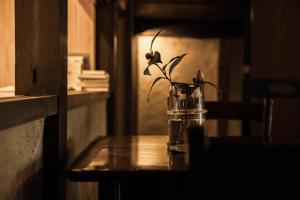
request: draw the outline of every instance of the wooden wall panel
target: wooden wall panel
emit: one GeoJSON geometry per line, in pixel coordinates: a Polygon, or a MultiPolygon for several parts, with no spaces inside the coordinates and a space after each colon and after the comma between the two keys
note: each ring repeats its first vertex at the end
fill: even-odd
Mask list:
{"type": "MultiPolygon", "coordinates": [[[[296,0],[275,0],[271,2],[266,0],[254,0],[253,3],[253,42],[253,48],[252,52],[253,56],[253,64],[250,71],[251,76],[264,79],[291,79],[300,80],[300,61],[299,57],[300,47],[300,28],[299,24],[300,14],[300,1],[296,0]]],[[[298,118],[300,107],[300,99],[276,98],[274,102],[273,117],[273,126],[272,133],[274,138],[291,137],[300,137],[300,132],[298,126],[298,118]]]]}
{"type": "Polygon", "coordinates": [[[254,18],[253,25],[253,66],[251,70],[251,74],[256,77],[264,78],[295,79],[300,79],[300,61],[299,57],[300,47],[300,27],[299,23],[300,15],[300,1],[296,0],[275,0],[271,2],[266,0],[254,0],[253,3],[254,18]]]}
{"type": "Polygon", "coordinates": [[[68,3],[68,54],[88,54],[89,58],[90,69],[95,69],[95,6],[93,0],[69,0],[68,3]]]}
{"type": "Polygon", "coordinates": [[[14,85],[15,62],[15,34],[14,11],[14,1],[12,0],[1,0],[0,3],[0,86],[14,85]]]}
{"type": "Polygon", "coordinates": [[[66,11],[62,12],[61,8],[64,1],[54,0],[56,1],[50,0],[41,1],[35,0],[16,0],[16,81],[16,94],[25,95],[57,95],[60,91],[64,91],[66,75],[66,46],[67,39],[65,34],[66,30],[62,30],[62,26],[67,22],[63,15],[68,13],[66,11]]]}

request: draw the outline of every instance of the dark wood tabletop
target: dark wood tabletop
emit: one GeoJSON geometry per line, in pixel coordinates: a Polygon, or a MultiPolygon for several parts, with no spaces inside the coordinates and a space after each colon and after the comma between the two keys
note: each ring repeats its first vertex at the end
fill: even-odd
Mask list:
{"type": "MultiPolygon", "coordinates": [[[[104,137],[96,139],[71,165],[67,167],[66,172],[67,178],[73,181],[94,181],[111,180],[115,179],[119,180],[124,179],[157,179],[155,178],[173,179],[186,176],[189,166],[188,153],[170,153],[167,149],[168,135],[136,135],[134,136],[112,137],[104,137]]],[[[231,144],[262,144],[263,141],[261,137],[218,137],[214,138],[209,138],[211,148],[216,144],[219,146],[231,144]]],[[[298,142],[294,144],[299,144],[298,142]]]]}
{"type": "Polygon", "coordinates": [[[131,178],[153,178],[162,177],[171,178],[180,175],[184,175],[188,168],[188,153],[182,153],[176,154],[168,152],[167,147],[168,136],[164,135],[159,135],[151,136],[141,135],[138,136],[112,137],[100,138],[89,147],[85,152],[68,167],[66,173],[68,178],[73,181],[96,181],[113,178],[118,179],[131,178]]]}
{"type": "Polygon", "coordinates": [[[266,197],[274,193],[274,187],[279,188],[275,191],[280,191],[284,188],[284,194],[295,194],[298,190],[293,183],[299,179],[299,160],[300,144],[296,141],[290,142],[286,141],[274,144],[264,144],[261,137],[224,137],[208,138],[210,151],[206,152],[209,157],[198,160],[191,156],[191,167],[189,167],[189,153],[170,153],[167,149],[168,135],[139,135],[137,136],[111,137],[99,138],[92,143],[66,170],[66,175],[69,180],[81,182],[98,182],[99,191],[98,196],[99,199],[117,199],[114,197],[125,197],[125,199],[158,199],[158,195],[161,199],[185,199],[190,190],[190,186],[200,186],[210,184],[209,188],[217,188],[212,194],[219,196],[230,196],[245,197],[244,190],[248,195],[251,187],[251,194],[260,196],[262,187],[266,197]],[[232,193],[232,184],[228,184],[228,180],[235,184],[233,188],[237,188],[238,193],[232,193]],[[258,179],[260,184],[256,182],[254,189],[253,184],[258,179]],[[278,181],[273,181],[274,176],[278,181]]]}

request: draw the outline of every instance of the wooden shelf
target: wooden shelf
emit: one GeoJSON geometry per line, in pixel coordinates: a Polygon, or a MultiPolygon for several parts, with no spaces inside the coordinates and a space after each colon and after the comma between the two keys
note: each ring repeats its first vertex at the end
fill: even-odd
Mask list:
{"type": "MultiPolygon", "coordinates": [[[[57,96],[52,95],[50,96],[29,97],[27,96],[19,96],[3,98],[0,98],[0,120],[1,118],[0,126],[0,130],[1,130],[15,126],[38,119],[47,117],[58,113],[58,103],[57,96]]],[[[109,92],[68,92],[68,109],[82,106],[99,100],[109,98],[109,92]]]]}
{"type": "Polygon", "coordinates": [[[68,109],[72,109],[73,108],[78,107],[89,104],[90,103],[101,100],[102,99],[107,99],[109,96],[109,92],[104,91],[102,92],[87,92],[81,91],[83,92],[69,92],[68,95],[68,109]]]}
{"type": "Polygon", "coordinates": [[[18,96],[14,96],[16,97],[2,98],[0,100],[0,117],[1,121],[0,126],[0,130],[1,130],[21,124],[38,119],[46,117],[52,115],[57,114],[58,110],[57,96],[44,96],[34,97],[18,96]]]}

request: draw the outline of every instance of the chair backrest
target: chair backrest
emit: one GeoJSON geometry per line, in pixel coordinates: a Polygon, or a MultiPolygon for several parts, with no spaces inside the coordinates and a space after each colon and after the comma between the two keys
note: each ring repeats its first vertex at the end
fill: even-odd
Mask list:
{"type": "Polygon", "coordinates": [[[212,200],[243,199],[299,199],[300,195],[296,182],[300,177],[300,143],[294,144],[289,143],[281,144],[273,144],[251,143],[243,144],[239,142],[226,143],[215,141],[209,141],[209,138],[205,138],[204,127],[193,127],[189,129],[189,166],[188,177],[189,199],[200,199],[204,200],[208,199],[212,200]]]}
{"type": "MultiPolygon", "coordinates": [[[[265,142],[267,143],[271,142],[271,136],[272,116],[273,100],[269,98],[265,98],[263,102],[257,103],[236,102],[220,101],[213,102],[209,101],[204,104],[207,110],[206,119],[219,119],[232,120],[253,121],[257,121],[262,123],[262,135],[265,142]]],[[[250,134],[242,132],[243,134],[248,135],[250,134]]]]}
{"type": "MultiPolygon", "coordinates": [[[[258,78],[252,77],[248,74],[244,75],[243,92],[243,102],[249,102],[267,97],[274,99],[274,105],[276,105],[276,115],[274,118],[274,128],[276,127],[273,132],[274,140],[289,137],[298,137],[297,128],[297,119],[298,115],[297,110],[299,110],[298,101],[300,97],[300,79],[295,79],[293,80],[287,79],[258,78]],[[291,124],[287,127],[283,124],[291,124]]],[[[251,128],[251,124],[243,122],[243,129],[248,130],[251,128]]]]}
{"type": "Polygon", "coordinates": [[[244,99],[245,101],[249,101],[254,97],[270,97],[275,98],[279,97],[290,98],[299,98],[300,96],[300,80],[277,79],[267,79],[253,78],[249,76],[251,75],[245,75],[244,78],[244,86],[243,90],[244,94],[243,93],[244,99]]]}

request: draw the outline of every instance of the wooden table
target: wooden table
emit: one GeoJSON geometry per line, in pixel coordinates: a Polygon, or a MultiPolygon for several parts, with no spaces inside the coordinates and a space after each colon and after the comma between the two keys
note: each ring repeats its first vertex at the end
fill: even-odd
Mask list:
{"type": "MultiPolygon", "coordinates": [[[[122,200],[127,199],[185,199],[188,192],[187,179],[189,175],[188,171],[189,167],[188,153],[178,154],[172,154],[167,151],[167,146],[168,136],[157,135],[147,136],[138,135],[140,136],[113,137],[99,138],[76,159],[66,170],[67,177],[72,181],[77,181],[81,182],[88,181],[98,182],[99,188],[99,200],[119,199],[122,195],[122,200]]],[[[216,177],[225,176],[224,180],[230,180],[231,175],[236,173],[234,165],[235,161],[235,157],[229,158],[227,153],[224,158],[222,152],[228,153],[233,152],[240,148],[233,147],[235,143],[247,150],[247,143],[253,149],[251,145],[256,144],[258,147],[262,145],[266,149],[258,149],[251,157],[246,156],[244,161],[249,164],[248,168],[260,173],[262,175],[258,177],[272,177],[275,173],[277,179],[283,178],[281,182],[290,187],[281,186],[293,194],[299,190],[293,189],[293,182],[286,181],[292,178],[298,180],[296,177],[300,177],[299,169],[300,165],[299,158],[300,146],[298,141],[286,141],[270,146],[264,146],[261,137],[227,137],[219,138],[209,138],[211,148],[213,149],[215,143],[219,149],[218,152],[221,153],[209,168],[216,177]],[[222,170],[220,170],[224,165],[228,166],[222,170]],[[260,156],[260,150],[265,153],[260,156]],[[267,166],[263,170],[262,166],[267,166]],[[260,165],[256,164],[260,161],[260,165]]],[[[199,177],[198,182],[202,180],[206,181],[205,177],[199,177]]],[[[219,183],[219,188],[223,188],[226,184],[219,183]]],[[[273,186],[271,181],[265,180],[265,182],[273,186]]],[[[242,173],[241,175],[245,176],[249,173],[242,173]]],[[[265,191],[273,191],[272,187],[268,187],[272,189],[265,191]]],[[[279,185],[277,181],[275,185],[279,185]]],[[[229,196],[233,194],[226,194],[229,196]]]]}
{"type": "MultiPolygon", "coordinates": [[[[168,153],[167,146],[168,136],[140,136],[113,137],[99,138],[76,159],[66,170],[67,177],[72,181],[91,181],[99,183],[99,199],[103,200],[116,199],[131,199],[186,199],[187,189],[186,183],[188,172],[188,153],[178,154],[168,153]]],[[[266,146],[266,150],[260,159],[245,156],[245,161],[249,162],[248,159],[252,158],[249,169],[256,169],[262,176],[272,177],[276,173],[276,178],[283,181],[276,182],[275,186],[282,183],[277,191],[281,191],[284,188],[294,195],[298,190],[293,188],[293,181],[289,181],[290,179],[297,180],[300,176],[299,169],[300,165],[299,158],[300,146],[298,141],[291,142],[285,141],[286,145],[278,144],[270,146],[266,146]],[[262,170],[262,165],[257,165],[258,161],[261,161],[268,166],[266,171],[262,170]],[[265,162],[267,157],[269,161],[265,162]]],[[[221,149],[223,143],[227,148],[229,144],[255,144],[260,145],[263,140],[259,137],[226,137],[224,138],[210,138],[210,146],[213,147],[216,143],[221,149]]],[[[234,160],[228,160],[228,157],[223,158],[221,154],[213,165],[214,171],[220,166],[229,163],[235,163],[234,160]]],[[[210,174],[217,176],[226,176],[228,181],[232,175],[236,173],[235,168],[231,166],[226,168],[226,173],[222,173],[210,174]]],[[[264,181],[272,185],[272,179],[264,181]]],[[[206,181],[205,177],[198,178],[197,183],[202,179],[206,181]]],[[[227,186],[221,183],[220,188],[227,186]]],[[[248,173],[241,174],[246,177],[248,173]]],[[[274,191],[270,186],[271,189],[266,191],[274,191]]],[[[227,151],[232,151],[230,147],[227,151]]],[[[262,188],[266,187],[262,183],[262,188]]],[[[233,196],[231,192],[228,196],[233,196]]],[[[228,192],[231,191],[229,186],[228,192]]],[[[286,192],[282,194],[290,194],[286,192]]],[[[270,195],[268,192],[265,194],[270,195]]]]}
{"type": "Polygon", "coordinates": [[[188,154],[174,154],[168,153],[167,146],[168,136],[156,135],[158,136],[136,136],[100,138],[92,144],[89,148],[85,150],[79,158],[69,166],[66,172],[68,178],[72,181],[93,181],[99,183],[99,199],[116,199],[121,194],[116,194],[116,191],[120,191],[120,182],[133,181],[154,181],[159,182],[159,180],[172,181],[184,180],[188,167],[188,154]]]}

